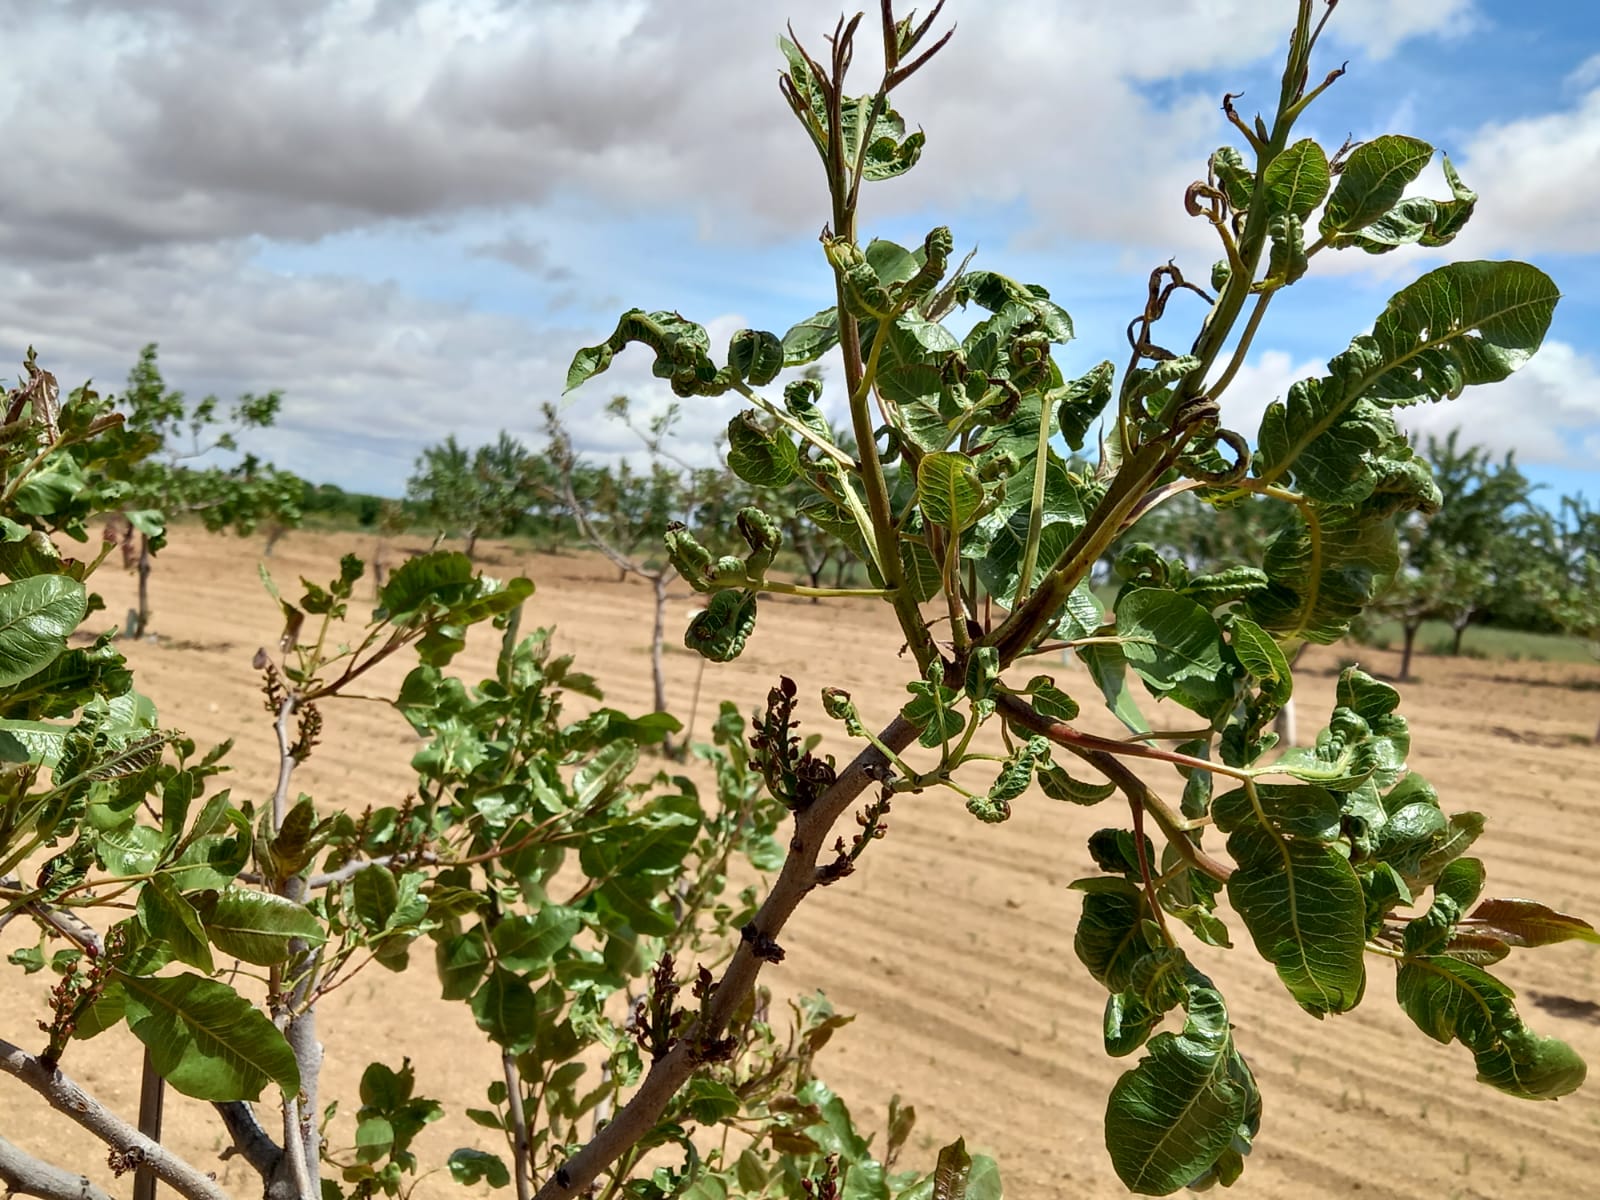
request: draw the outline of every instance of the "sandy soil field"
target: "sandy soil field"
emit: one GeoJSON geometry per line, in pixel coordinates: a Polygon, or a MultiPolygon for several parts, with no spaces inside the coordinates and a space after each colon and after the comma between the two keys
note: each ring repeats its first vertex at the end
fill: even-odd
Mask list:
{"type": "MultiPolygon", "coordinates": [[[[1071,951],[1079,901],[1066,884],[1093,870],[1083,840],[1095,828],[1126,819],[1122,808],[1078,809],[1029,793],[1007,825],[980,826],[952,799],[929,795],[897,804],[889,837],[875,846],[854,878],[807,901],[786,933],[787,959],[762,977],[782,994],[822,987],[842,1011],[859,1014],[824,1053],[821,1072],[868,1128],[878,1128],[892,1092],[916,1104],[920,1120],[906,1159],[931,1165],[933,1149],[958,1135],[999,1158],[1008,1195],[1020,1200],[1122,1196],[1100,1141],[1104,1095],[1125,1064],[1106,1059],[1098,1037],[1103,995],[1071,951]]],[[[1469,1053],[1426,1040],[1395,1007],[1389,969],[1373,961],[1367,1000],[1355,1013],[1318,1023],[1300,1012],[1259,959],[1197,948],[1193,956],[1223,989],[1266,1100],[1264,1131],[1236,1194],[1246,1198],[1331,1196],[1417,1200],[1600,1197],[1600,1080],[1558,1104],[1516,1101],[1475,1083],[1469,1053]]],[[[1590,919],[1600,918],[1600,879],[1587,838],[1600,823],[1600,750],[1583,741],[1600,714],[1600,667],[1423,658],[1403,702],[1416,738],[1412,760],[1453,808],[1478,808],[1492,819],[1483,842],[1491,895],[1531,896],[1590,919]]],[[[207,743],[232,737],[235,792],[266,797],[273,773],[272,737],[249,661],[280,629],[255,573],[261,543],[180,530],[151,578],[157,640],[126,649],[164,721],[207,743]]],[[[497,1061],[463,1005],[440,1002],[427,942],[404,975],[370,968],[326,1002],[320,1025],[329,1052],[322,1096],[347,1098],[338,1132],[349,1139],[357,1078],[370,1058],[414,1057],[419,1092],[442,1099],[450,1113],[418,1142],[423,1160],[438,1163],[458,1144],[501,1150],[460,1114],[497,1072],[497,1061]]],[[[824,683],[849,688],[868,720],[882,723],[906,698],[888,610],[868,603],[789,603],[765,600],[753,644],[738,663],[706,669],[697,735],[724,696],[749,709],[782,672],[813,697],[824,683]]],[[[617,708],[649,709],[649,590],[589,556],[533,558],[488,545],[485,569],[536,580],[524,626],[555,625],[557,644],[599,679],[617,708]]],[[[327,708],[324,742],[295,781],[325,809],[394,803],[406,793],[415,738],[397,714],[382,705],[352,702],[327,708]]],[[[1600,955],[1594,945],[1574,943],[1515,955],[1500,967],[1530,1023],[1600,1062],[1600,955]]],[[[10,1079],[0,1079],[0,1132],[124,1196],[132,1184],[109,1178],[103,1148],[10,1079]]],[[[64,1067],[130,1119],[137,1106],[138,1046],[125,1031],[69,1052],[64,1067]]],[[[208,1107],[174,1097],[166,1140],[249,1197],[252,1179],[243,1165],[216,1161],[225,1144],[208,1107]]],[[[326,580],[343,551],[371,556],[371,537],[304,533],[285,538],[268,564],[288,592],[298,574],[326,580]]],[[[1313,732],[1328,709],[1341,655],[1381,674],[1397,669],[1394,653],[1317,649],[1299,672],[1302,734],[1313,732]]],[[[47,978],[0,972],[0,1035],[32,1048],[47,978]]],[[[668,657],[672,711],[687,714],[700,660],[677,648],[668,657]]],[[[133,595],[133,579],[109,567],[98,580],[110,608],[90,622],[119,623],[133,595]]],[[[472,681],[488,673],[492,647],[482,638],[457,663],[472,681]]],[[[416,1188],[418,1199],[463,1195],[441,1170],[416,1188]]],[[[1086,675],[1065,668],[1057,678],[1072,692],[1092,691],[1086,675]]],[[[693,601],[685,588],[669,618],[679,630],[693,601]]],[[[24,941],[18,921],[0,937],[0,955],[24,941]]],[[[400,667],[366,690],[398,683],[400,667]]]]}

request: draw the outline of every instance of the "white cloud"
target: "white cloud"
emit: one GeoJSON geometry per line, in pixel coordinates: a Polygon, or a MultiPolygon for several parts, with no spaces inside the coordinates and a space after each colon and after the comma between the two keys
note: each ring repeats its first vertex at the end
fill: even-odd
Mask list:
{"type": "MultiPolygon", "coordinates": [[[[249,437],[248,447],[309,478],[394,493],[422,447],[454,433],[469,445],[487,442],[503,427],[532,446],[543,445],[541,403],[559,398],[571,352],[590,337],[577,330],[533,326],[517,318],[419,300],[395,286],[332,276],[283,276],[251,266],[236,248],[155,248],[80,264],[54,264],[48,271],[0,270],[0,344],[19,348],[38,341],[42,361],[69,388],[93,376],[100,391],[117,391],[143,343],[158,340],[167,383],[196,397],[283,388],[286,400],[277,427],[249,437]]],[[[611,372],[568,400],[563,412],[579,448],[604,459],[637,448],[631,435],[601,414],[607,397],[626,391],[649,413],[667,401],[666,388],[649,375],[649,353],[635,349],[620,357],[611,372]]],[[[733,401],[698,400],[685,406],[680,438],[688,455],[708,460],[715,437],[737,406],[733,401]]],[[[723,342],[741,320],[730,315],[711,323],[723,342]]]]}
{"type": "MultiPolygon", "coordinates": [[[[825,207],[816,164],[775,90],[778,8],[713,0],[64,0],[0,0],[10,54],[0,93],[12,171],[0,232],[0,337],[16,349],[34,342],[65,380],[93,372],[115,387],[143,342],[159,340],[169,380],[195,393],[285,388],[283,427],[265,438],[276,459],[307,474],[365,487],[396,487],[420,446],[451,432],[475,442],[504,427],[536,441],[539,402],[558,395],[569,353],[598,331],[562,329],[418,298],[394,283],[322,273],[291,275],[263,270],[243,248],[260,238],[310,243],[353,230],[500,228],[510,232],[465,243],[465,253],[520,266],[530,283],[595,290],[560,231],[575,210],[587,218],[584,242],[604,241],[608,222],[644,214],[683,220],[718,242],[812,234],[825,207]]],[[[906,180],[870,190],[875,213],[999,206],[1028,214],[1035,238],[1111,244],[1136,261],[1210,243],[1209,231],[1181,213],[1181,192],[1222,134],[1216,95],[1182,83],[1155,96],[1147,85],[1178,73],[1243,71],[1282,51],[1288,8],[1255,0],[1141,0],[1138,13],[1098,0],[951,0],[947,13],[961,28],[940,61],[906,88],[900,107],[931,136],[923,164],[906,180]]],[[[1410,35],[1457,33],[1472,16],[1471,0],[1344,0],[1330,26],[1329,63],[1348,53],[1382,56],[1410,35]]],[[[627,391],[646,407],[667,402],[638,349],[567,407],[580,445],[602,455],[631,446],[589,398],[627,391]]],[[[701,400],[684,406],[683,440],[705,455],[734,405],[701,400]]],[[[814,49],[833,25],[839,0],[793,0],[780,11],[814,49]]],[[[633,298],[627,262],[607,263],[605,290],[633,298]]],[[[862,37],[857,77],[868,86],[874,38],[862,37]]],[[[1276,386],[1250,367],[1235,392],[1276,386]]]]}
{"type": "Polygon", "coordinates": [[[1481,195],[1479,209],[1458,244],[1472,250],[1497,250],[1518,253],[1592,253],[1600,250],[1600,211],[1592,198],[1600,192],[1600,87],[1592,87],[1572,106],[1562,110],[1482,127],[1467,144],[1461,165],[1463,176],[1481,195]]]}
{"type": "MultiPolygon", "coordinates": [[[[27,163],[27,185],[12,188],[0,240],[13,255],[69,257],[148,244],[245,236],[308,238],[381,220],[542,203],[560,189],[588,194],[600,215],[686,205],[719,234],[792,232],[815,223],[821,200],[819,174],[774,87],[776,11],[717,0],[465,0],[399,4],[369,0],[302,0],[275,6],[181,0],[55,5],[7,4],[11,63],[0,89],[12,162],[27,163]],[[63,61],[94,62],[95,70],[59,71],[63,61]]],[[[1163,245],[1187,235],[1178,200],[1220,131],[1215,95],[1182,90],[1168,105],[1150,101],[1140,85],[1177,73],[1239,68],[1280,50],[1287,10],[1255,0],[1143,0],[1138,27],[1124,8],[1086,0],[1043,6],[1018,0],[956,1],[947,12],[962,28],[934,68],[908,85],[902,102],[909,119],[933,131],[924,167],[906,181],[875,192],[873,202],[913,208],[935,197],[945,206],[1026,201],[1045,230],[1087,240],[1144,235],[1163,245]]],[[[1423,5],[1347,0],[1330,25],[1336,47],[1383,55],[1406,36],[1460,27],[1468,0],[1423,5]]],[[[787,14],[814,49],[832,24],[838,0],[795,0],[787,14]]],[[[859,79],[867,87],[873,38],[863,36],[859,79]]]]}
{"type": "Polygon", "coordinates": [[[1396,414],[1402,427],[1419,443],[1428,434],[1439,438],[1460,427],[1464,444],[1483,445],[1498,455],[1513,449],[1523,463],[1595,469],[1600,463],[1596,450],[1596,430],[1600,425],[1600,360],[1564,341],[1548,340],[1526,366],[1501,384],[1469,388],[1457,400],[1402,410],[1396,414]]]}
{"type": "Polygon", "coordinates": [[[1274,401],[1284,397],[1293,382],[1325,371],[1325,364],[1315,359],[1295,364],[1291,355],[1280,350],[1269,349],[1257,353],[1242,366],[1221,399],[1223,425],[1243,434],[1253,442],[1267,407],[1274,401]]]}

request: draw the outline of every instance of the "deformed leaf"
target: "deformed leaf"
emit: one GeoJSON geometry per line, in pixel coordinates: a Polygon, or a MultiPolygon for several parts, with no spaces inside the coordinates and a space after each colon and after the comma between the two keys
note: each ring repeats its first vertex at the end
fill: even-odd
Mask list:
{"type": "Polygon", "coordinates": [[[730,342],[728,357],[729,366],[743,379],[754,386],[763,386],[773,381],[783,371],[785,355],[783,345],[775,334],[767,331],[744,329],[735,333],[730,342]]]}
{"type": "Polygon", "coordinates": [[[1238,828],[1228,839],[1228,852],[1238,865],[1227,882],[1228,897],[1246,924],[1259,953],[1274,966],[1286,986],[1302,1008],[1316,1016],[1347,1011],[1358,1003],[1364,990],[1365,899],[1361,883],[1348,860],[1335,848],[1313,839],[1288,836],[1255,823],[1238,828]]]}
{"type": "Polygon", "coordinates": [[[726,662],[736,658],[742,651],[754,627],[757,609],[755,593],[729,589],[715,593],[705,608],[692,619],[685,633],[685,646],[713,661],[726,662]]]}
{"type": "Polygon", "coordinates": [[[1250,1073],[1233,1046],[1222,998],[1211,988],[1196,988],[1189,1004],[1189,1016],[1181,1033],[1165,1032],[1149,1040],[1146,1056],[1113,1087],[1106,1110],[1105,1141],[1118,1176],[1130,1190],[1147,1195],[1167,1195],[1201,1177],[1226,1153],[1249,1116],[1251,1089],[1244,1084],[1250,1073]]]}
{"type": "Polygon", "coordinates": [[[799,477],[801,466],[799,450],[787,432],[781,429],[767,429],[753,410],[746,410],[730,420],[727,427],[729,468],[742,480],[759,487],[782,488],[799,477]]]}
{"type": "Polygon", "coordinates": [[[1513,993],[1508,986],[1470,963],[1443,956],[1411,957],[1400,966],[1396,987],[1399,1004],[1425,1034],[1443,1043],[1458,1039],[1472,1051],[1478,1064],[1479,1080],[1512,1095],[1530,1099],[1554,1099],[1578,1089],[1587,1074],[1583,1060],[1566,1043],[1534,1034],[1521,1020],[1512,1001],[1513,993]]]}
{"type": "Polygon", "coordinates": [[[1329,199],[1319,226],[1321,234],[1327,238],[1361,229],[1385,214],[1401,199],[1405,189],[1421,172],[1433,155],[1433,147],[1422,140],[1400,135],[1384,135],[1359,145],[1347,159],[1337,185],[1329,199]]]}
{"type": "Polygon", "coordinates": [[[984,499],[983,485],[971,460],[965,454],[940,452],[924,456],[917,469],[918,498],[925,520],[946,530],[959,531],[966,528],[976,519],[984,499]]]}

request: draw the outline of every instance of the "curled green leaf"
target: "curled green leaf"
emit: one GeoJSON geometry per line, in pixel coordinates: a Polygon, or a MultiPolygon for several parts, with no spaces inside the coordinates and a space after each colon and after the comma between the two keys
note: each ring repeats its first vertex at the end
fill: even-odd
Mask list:
{"type": "Polygon", "coordinates": [[[736,658],[742,651],[754,627],[757,608],[755,593],[732,589],[715,592],[704,610],[696,614],[689,624],[684,640],[686,647],[713,661],[726,662],[736,658]]]}

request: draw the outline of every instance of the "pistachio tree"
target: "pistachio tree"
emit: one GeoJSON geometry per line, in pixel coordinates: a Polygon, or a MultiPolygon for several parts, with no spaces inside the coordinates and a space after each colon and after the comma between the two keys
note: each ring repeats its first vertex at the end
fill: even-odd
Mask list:
{"type": "Polygon", "coordinates": [[[173,520],[195,519],[211,532],[227,530],[246,536],[265,521],[284,529],[299,523],[303,483],[296,476],[239,451],[238,437],[248,430],[272,426],[282,402],[280,392],[242,395],[225,414],[217,397],[208,396],[194,403],[166,384],[158,364],[156,344],[145,345],[116,404],[124,417],[113,453],[80,445],[73,454],[56,455],[50,467],[53,473],[108,474],[121,484],[122,505],[111,524],[121,541],[124,565],[138,573],[137,602],[126,624],[130,637],[149,634],[152,616],[149,587],[156,552],[165,545],[173,520]]]}
{"type": "MultiPolygon", "coordinates": [[[[125,473],[146,451],[112,403],[84,387],[62,399],[53,376],[29,356],[21,383],[3,395],[0,486],[0,927],[18,921],[36,932],[7,957],[8,968],[37,980],[0,1017],[0,1070],[34,1094],[29,1118],[0,1135],[0,1179],[9,1193],[55,1200],[110,1200],[103,1184],[52,1154],[54,1122],[73,1122],[104,1143],[106,1172],[144,1200],[161,1185],[190,1200],[225,1200],[215,1155],[187,1159],[162,1141],[163,1113],[171,1091],[212,1106],[216,1148],[250,1169],[236,1194],[290,1200],[403,1196],[432,1172],[530,1195],[660,1059],[690,1054],[698,1073],[606,1173],[610,1194],[663,1199],[722,1176],[753,1193],[795,1200],[893,1182],[896,1196],[926,1196],[939,1180],[977,1182],[948,1196],[997,1197],[995,1165],[955,1144],[919,1168],[892,1170],[916,1122],[911,1106],[891,1105],[887,1141],[873,1148],[818,1073],[818,1054],[847,1019],[815,995],[784,1009],[758,991],[702,1038],[694,1027],[711,995],[713,965],[738,945],[757,903],[757,880],[784,862],[778,832],[787,810],[766,782],[799,748],[777,715],[795,694],[777,688],[758,726],[723,704],[703,757],[709,786],[653,768],[647,753],[679,726],[669,714],[630,715],[605,704],[598,683],[552,650],[549,631],[518,632],[531,581],[484,578],[460,552],[415,556],[389,571],[368,611],[354,599],[365,566],[347,555],[333,578],[270,591],[283,621],[278,637],[253,657],[266,712],[253,732],[276,752],[271,788],[225,787],[230,743],[207,748],[162,723],[109,634],[69,644],[98,604],[89,586],[116,543],[77,553],[92,524],[126,500],[125,473]],[[432,970],[441,1000],[463,1006],[481,1034],[482,1100],[463,1105],[475,1136],[439,1163],[418,1157],[416,1135],[445,1111],[401,1048],[364,1068],[355,1095],[332,1095],[325,1084],[321,1003],[362,971],[432,970]],[[341,730],[341,700],[384,701],[419,735],[407,794],[307,794],[296,787],[300,767],[341,730]],[[93,1039],[123,1025],[143,1047],[137,1111],[121,1112],[80,1082],[104,1063],[93,1039]],[[499,637],[492,676],[473,682],[448,671],[474,626],[499,637]],[[374,667],[411,659],[399,688],[375,695],[374,667]],[[708,1129],[725,1149],[709,1170],[698,1148],[708,1129]]],[[[886,801],[841,858],[838,876],[883,827],[886,801]]]]}
{"type": "MultiPolygon", "coordinates": [[[[837,874],[833,826],[863,794],[939,793],[965,805],[981,828],[1040,798],[1089,805],[1119,797],[1126,815],[1093,835],[1074,950],[1106,995],[1104,1038],[1109,1055],[1138,1057],[1107,1097],[1104,1135],[1111,1165],[1128,1188],[1147,1195],[1235,1182],[1263,1125],[1263,1103],[1225,997],[1228,983],[1200,972],[1188,948],[1246,944],[1274,967],[1282,987],[1313,1018],[1344,1014],[1366,997],[1372,966],[1425,1038],[1461,1045],[1483,1083],[1517,1098],[1549,1100],[1578,1088],[1586,1068],[1569,1046],[1534,1032],[1491,967],[1514,949],[1596,934],[1589,925],[1532,901],[1485,898],[1486,860],[1468,854],[1485,823],[1478,813],[1454,810],[1408,762],[1411,739],[1398,690],[1352,666],[1313,745],[1283,750],[1270,728],[1295,689],[1290,659],[1302,645],[1338,642],[1399,569],[1396,522],[1440,508],[1439,486],[1395,424],[1395,411],[1503,380],[1539,349],[1560,294],[1542,270],[1522,262],[1454,262],[1421,273],[1249,429],[1230,427],[1228,399],[1270,310],[1326,259],[1448,244],[1472,216],[1478,197],[1427,141],[1400,133],[1330,148],[1296,132],[1305,111],[1333,89],[1344,69],[1319,67],[1318,45],[1335,4],[1298,0],[1277,95],[1259,115],[1222,100],[1229,135],[1182,198],[1185,211],[1214,234],[1218,259],[1207,268],[1155,267],[1129,322],[1127,356],[1068,374],[1056,360],[1075,330],[1045,286],[956,259],[953,231],[940,225],[913,247],[866,237],[857,222],[861,192],[914,170],[925,140],[895,108],[895,94],[951,36],[881,3],[882,72],[853,92],[848,77],[864,18],[842,19],[822,44],[784,38],[780,91],[818,157],[830,200],[820,252],[835,302],[784,330],[741,329],[719,355],[702,325],[676,311],[627,310],[606,338],[575,353],[566,383],[579,388],[635,344],[653,355],[653,372],[686,402],[742,401],[727,430],[731,469],[759,487],[802,481],[816,494],[811,518],[850,545],[900,628],[884,659],[911,665],[899,712],[865,712],[812,661],[804,681],[860,751],[840,766],[789,750],[767,758],[766,781],[794,812],[783,869],[679,1046],[656,1059],[626,1104],[538,1190],[540,1200],[578,1196],[648,1133],[701,1068],[692,1046],[717,1037],[769,962],[798,903],[837,874]],[[1138,538],[1141,524],[1183,495],[1215,510],[1262,509],[1274,534],[1203,568],[1138,538]],[[820,416],[821,382],[784,376],[837,349],[854,448],[843,449],[820,416]],[[1117,543],[1115,599],[1104,607],[1088,586],[1094,566],[1117,543]],[[1094,734],[1075,722],[1086,704],[1104,705],[1130,736],[1094,734]],[[1179,294],[1202,315],[1177,329],[1168,304],[1179,294]],[[1437,160],[1439,176],[1426,191],[1413,188],[1437,160]],[[1087,669],[1066,677],[1064,653],[1087,669]]],[[[791,588],[770,575],[783,538],[775,518],[752,505],[717,536],[670,530],[665,542],[678,572],[706,597],[684,640],[709,660],[728,661],[759,636],[762,597],[791,588]]],[[[767,718],[789,726],[787,701],[767,718]]]]}

